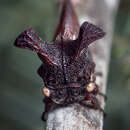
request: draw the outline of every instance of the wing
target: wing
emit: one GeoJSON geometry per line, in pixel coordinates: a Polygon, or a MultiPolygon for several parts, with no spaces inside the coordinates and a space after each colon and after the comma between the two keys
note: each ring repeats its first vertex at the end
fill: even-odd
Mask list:
{"type": "Polygon", "coordinates": [[[26,30],[19,35],[15,41],[14,44],[17,47],[26,49],[31,50],[37,53],[42,61],[48,61],[49,63],[56,64],[60,64],[60,61],[57,59],[61,59],[59,58],[60,56],[60,52],[56,44],[52,43],[49,44],[42,40],[40,38],[35,32],[35,31],[31,29],[27,29],[29,30],[26,30]]]}

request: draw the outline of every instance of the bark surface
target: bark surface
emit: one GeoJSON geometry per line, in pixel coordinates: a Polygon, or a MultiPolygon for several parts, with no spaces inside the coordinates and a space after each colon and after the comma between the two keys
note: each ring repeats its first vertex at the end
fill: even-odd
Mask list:
{"type": "MultiPolygon", "coordinates": [[[[90,47],[91,52],[93,57],[93,59],[96,65],[95,71],[98,73],[102,73],[102,75],[98,76],[96,76],[96,82],[99,86],[100,93],[101,92],[105,94],[106,88],[108,69],[108,68],[110,57],[111,48],[112,44],[112,39],[113,33],[114,21],[117,10],[119,4],[119,0],[82,0],[79,2],[74,3],[75,7],[80,23],[83,23],[84,21],[88,21],[102,27],[105,32],[106,32],[106,36],[102,39],[97,41],[93,44],[90,47]]],[[[46,124],[46,130],[102,130],[103,128],[103,116],[102,112],[81,106],[80,105],[75,103],[75,104],[70,105],[67,107],[58,108],[49,112],[48,117],[46,124]]],[[[103,109],[105,105],[104,100],[102,96],[98,96],[98,98],[103,109]]]]}

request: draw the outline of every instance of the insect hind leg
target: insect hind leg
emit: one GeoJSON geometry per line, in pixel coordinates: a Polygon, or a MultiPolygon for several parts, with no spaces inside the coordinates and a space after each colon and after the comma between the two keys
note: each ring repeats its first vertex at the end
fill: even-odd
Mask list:
{"type": "Polygon", "coordinates": [[[93,96],[90,98],[90,102],[89,103],[85,102],[85,99],[84,101],[80,101],[79,104],[85,107],[87,107],[97,110],[101,111],[103,114],[105,118],[106,114],[103,108],[101,108],[101,107],[98,100],[95,96],[93,96]]]}
{"type": "Polygon", "coordinates": [[[46,118],[47,114],[50,110],[53,103],[51,99],[46,97],[43,99],[43,101],[45,104],[45,110],[42,114],[41,119],[44,121],[46,121],[46,118]]]}

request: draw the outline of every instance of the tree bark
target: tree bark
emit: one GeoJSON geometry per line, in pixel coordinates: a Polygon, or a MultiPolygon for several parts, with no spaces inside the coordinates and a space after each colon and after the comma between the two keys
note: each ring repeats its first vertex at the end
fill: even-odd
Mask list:
{"type": "MultiPolygon", "coordinates": [[[[91,52],[93,57],[93,59],[96,65],[95,72],[103,74],[99,76],[96,76],[96,82],[99,86],[99,88],[100,92],[105,94],[106,88],[108,69],[109,62],[110,58],[110,55],[112,43],[113,29],[114,25],[114,21],[117,10],[119,4],[119,0],[81,0],[81,3],[77,2],[77,4],[75,4],[75,7],[80,23],[83,23],[84,21],[88,21],[102,27],[106,34],[105,38],[102,39],[97,41],[93,44],[90,47],[91,52]]],[[[103,116],[102,112],[81,106],[80,105],[75,103],[66,107],[58,108],[49,112],[48,117],[46,124],[46,130],[102,130],[103,128],[103,116]]],[[[104,108],[105,104],[104,99],[102,96],[98,96],[98,99],[100,103],[102,108],[104,108]]]]}

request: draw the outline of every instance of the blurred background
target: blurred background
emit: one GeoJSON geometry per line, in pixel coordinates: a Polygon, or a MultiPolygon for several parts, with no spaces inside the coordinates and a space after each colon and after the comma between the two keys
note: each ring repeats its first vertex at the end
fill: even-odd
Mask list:
{"type": "MultiPolygon", "coordinates": [[[[54,0],[39,0],[35,1],[29,0],[0,0],[0,130],[43,130],[44,124],[41,120],[40,117],[44,109],[44,105],[42,102],[43,96],[41,90],[43,83],[41,79],[36,72],[38,67],[40,66],[41,62],[35,53],[21,49],[15,48],[13,45],[14,41],[20,32],[31,27],[46,41],[51,41],[57,25],[58,17],[58,10],[57,5],[54,0]]],[[[130,0],[121,0],[115,23],[112,52],[110,65],[110,69],[108,78],[108,82],[107,93],[108,99],[106,107],[107,116],[105,120],[104,130],[130,130],[130,66],[130,4],[130,0]]]]}

